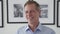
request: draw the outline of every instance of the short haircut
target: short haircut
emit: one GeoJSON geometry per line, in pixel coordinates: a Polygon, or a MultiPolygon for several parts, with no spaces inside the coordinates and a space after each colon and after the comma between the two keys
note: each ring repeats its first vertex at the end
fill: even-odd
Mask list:
{"type": "Polygon", "coordinates": [[[35,1],[27,1],[24,6],[25,8],[26,5],[35,4],[36,8],[40,8],[40,5],[35,1]]]}

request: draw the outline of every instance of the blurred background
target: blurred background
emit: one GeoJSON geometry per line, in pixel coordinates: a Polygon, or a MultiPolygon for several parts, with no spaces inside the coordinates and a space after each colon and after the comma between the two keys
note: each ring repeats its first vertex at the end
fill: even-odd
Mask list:
{"type": "MultiPolygon", "coordinates": [[[[7,0],[3,0],[3,8],[4,20],[4,24],[3,22],[4,26],[3,28],[0,28],[0,34],[16,34],[17,30],[21,27],[27,25],[27,23],[21,23],[15,24],[11,23],[13,24],[8,24],[7,21],[7,0]]],[[[56,34],[60,34],[60,28],[58,27],[57,26],[57,0],[55,0],[55,17],[56,15],[55,20],[55,25],[43,25],[53,29],[56,33],[56,34]]],[[[16,5],[15,3],[14,5],[16,5]]],[[[15,17],[17,17],[16,15],[15,17]]],[[[22,15],[21,17],[23,17],[22,15]]],[[[12,0],[12,1],[13,1],[14,0],[12,0]]],[[[22,8],[22,10],[23,10],[23,9],[22,8]]],[[[46,17],[47,17],[47,16],[46,15],[46,17]]]]}

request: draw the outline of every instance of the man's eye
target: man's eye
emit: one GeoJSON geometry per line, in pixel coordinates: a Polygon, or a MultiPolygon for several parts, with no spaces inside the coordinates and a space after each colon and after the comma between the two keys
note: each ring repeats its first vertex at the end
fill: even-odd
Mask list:
{"type": "Polygon", "coordinates": [[[28,13],[28,11],[25,12],[28,13]]]}
{"type": "Polygon", "coordinates": [[[33,10],[30,12],[35,12],[33,10]]]}

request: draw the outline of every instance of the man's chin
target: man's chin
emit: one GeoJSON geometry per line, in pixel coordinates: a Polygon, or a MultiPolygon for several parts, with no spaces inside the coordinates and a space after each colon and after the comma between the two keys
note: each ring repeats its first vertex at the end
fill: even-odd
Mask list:
{"type": "Polygon", "coordinates": [[[33,23],[35,21],[32,20],[27,21],[33,23]]]}

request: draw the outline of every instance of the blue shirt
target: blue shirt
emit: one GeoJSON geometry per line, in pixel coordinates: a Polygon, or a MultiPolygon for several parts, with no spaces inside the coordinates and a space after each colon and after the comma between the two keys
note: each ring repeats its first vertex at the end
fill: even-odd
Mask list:
{"type": "Polygon", "coordinates": [[[55,32],[51,29],[47,27],[40,24],[39,24],[37,28],[36,28],[34,32],[32,32],[32,31],[28,26],[28,25],[18,29],[17,34],[55,34],[55,32]]]}

